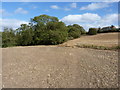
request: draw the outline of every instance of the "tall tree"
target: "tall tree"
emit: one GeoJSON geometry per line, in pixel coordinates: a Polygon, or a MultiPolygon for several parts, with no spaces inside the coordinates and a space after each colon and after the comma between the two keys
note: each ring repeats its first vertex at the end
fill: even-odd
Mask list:
{"type": "Polygon", "coordinates": [[[15,46],[16,44],[16,39],[15,32],[12,28],[8,29],[10,28],[4,28],[3,32],[2,33],[2,47],[6,47],[15,46]]]}
{"type": "Polygon", "coordinates": [[[20,45],[32,45],[33,43],[33,39],[34,33],[31,27],[32,26],[30,26],[26,24],[21,24],[21,27],[16,30],[17,44],[20,45]]]}

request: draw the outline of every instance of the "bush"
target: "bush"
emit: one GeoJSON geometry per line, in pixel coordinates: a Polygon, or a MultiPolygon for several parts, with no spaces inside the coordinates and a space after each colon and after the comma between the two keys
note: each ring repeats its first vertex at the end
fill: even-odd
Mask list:
{"type": "Polygon", "coordinates": [[[67,31],[55,30],[57,31],[51,31],[50,34],[50,43],[53,45],[61,44],[62,43],[66,41],[67,41],[68,34],[67,31]]]}
{"type": "Polygon", "coordinates": [[[21,25],[18,29],[14,30],[10,29],[6,29],[1,33],[3,34],[2,37],[3,41],[2,46],[4,47],[15,46],[19,46],[36,45],[53,45],[60,44],[68,40],[69,39],[79,38],[82,35],[80,34],[84,34],[86,33],[83,27],[78,25],[79,24],[75,24],[67,26],[61,21],[56,17],[45,15],[39,15],[41,16],[37,16],[33,18],[29,24],[21,24],[21,25]]]}
{"type": "Polygon", "coordinates": [[[18,47],[20,45],[24,46],[31,45],[33,40],[33,37],[34,33],[32,29],[29,25],[25,24],[21,24],[21,27],[16,30],[16,39],[18,40],[16,40],[18,47]]]}
{"type": "Polygon", "coordinates": [[[67,41],[68,34],[66,29],[66,31],[59,30],[58,28],[58,30],[54,30],[53,32],[53,30],[45,31],[41,32],[41,36],[38,38],[39,44],[44,45],[55,45],[60,44],[66,41],[67,41]]]}
{"type": "Polygon", "coordinates": [[[69,40],[70,39],[79,38],[81,36],[81,32],[78,28],[72,27],[70,27],[68,31],[69,40]]]}
{"type": "Polygon", "coordinates": [[[10,28],[11,29],[7,28],[4,28],[4,31],[2,33],[2,47],[9,47],[17,45],[16,44],[16,39],[15,35],[14,30],[10,28]]]}
{"type": "Polygon", "coordinates": [[[88,32],[89,35],[96,35],[97,33],[97,29],[95,28],[90,28],[88,32]]]}
{"type": "Polygon", "coordinates": [[[85,29],[81,26],[77,24],[73,24],[73,28],[74,27],[80,30],[81,34],[81,35],[86,34],[86,33],[85,29]]]}

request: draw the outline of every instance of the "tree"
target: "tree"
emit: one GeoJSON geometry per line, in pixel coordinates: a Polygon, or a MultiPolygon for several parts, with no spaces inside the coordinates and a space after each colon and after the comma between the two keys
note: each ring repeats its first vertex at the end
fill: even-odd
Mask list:
{"type": "Polygon", "coordinates": [[[96,35],[97,33],[97,29],[95,28],[89,28],[88,34],[91,35],[96,35]]]}
{"type": "Polygon", "coordinates": [[[2,33],[2,47],[6,47],[15,46],[16,44],[16,39],[14,30],[12,28],[8,29],[10,28],[4,28],[3,32],[2,33]]]}
{"type": "Polygon", "coordinates": [[[86,32],[83,27],[78,25],[79,24],[72,24],[74,25],[70,25],[66,26],[68,27],[68,33],[69,39],[79,38],[82,34],[86,34],[86,32]]]}
{"type": "Polygon", "coordinates": [[[2,47],[2,32],[0,32],[0,47],[2,47]]]}
{"type": "Polygon", "coordinates": [[[35,42],[33,43],[38,45],[43,44],[48,44],[46,45],[51,44],[59,44],[65,41],[66,41],[67,37],[68,37],[67,34],[68,36],[67,28],[63,22],[60,22],[58,18],[56,17],[45,15],[39,15],[41,16],[34,17],[32,20],[32,22],[35,28],[34,33],[35,33],[33,41],[35,42]]]}
{"type": "Polygon", "coordinates": [[[69,39],[79,38],[81,35],[81,31],[77,28],[72,26],[68,26],[68,33],[69,39]]]}
{"type": "Polygon", "coordinates": [[[16,40],[18,46],[19,45],[23,45],[21,46],[28,45],[32,45],[33,43],[33,36],[34,34],[32,29],[29,25],[25,24],[21,24],[21,27],[16,30],[16,34],[17,42],[16,40]]]}
{"type": "Polygon", "coordinates": [[[101,33],[101,27],[99,27],[97,31],[97,33],[101,33]]]}
{"type": "Polygon", "coordinates": [[[37,24],[42,23],[46,25],[48,22],[58,22],[60,20],[56,17],[45,15],[39,15],[41,16],[37,16],[32,19],[31,19],[33,23],[37,24]]]}
{"type": "Polygon", "coordinates": [[[48,22],[46,25],[47,30],[54,30],[61,29],[62,30],[66,28],[65,24],[62,22],[48,22]]]}
{"type": "Polygon", "coordinates": [[[77,24],[73,24],[73,27],[75,27],[80,30],[81,34],[81,35],[86,34],[86,33],[85,29],[81,26],[77,24]]]}

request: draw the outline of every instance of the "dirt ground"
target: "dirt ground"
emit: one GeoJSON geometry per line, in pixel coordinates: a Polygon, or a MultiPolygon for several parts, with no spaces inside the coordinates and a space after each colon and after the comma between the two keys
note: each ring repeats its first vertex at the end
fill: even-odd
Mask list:
{"type": "Polygon", "coordinates": [[[99,50],[83,48],[60,47],[52,46],[44,46],[46,47],[38,46],[34,46],[30,47],[23,47],[3,48],[2,51],[2,60],[3,70],[2,68],[3,77],[2,75],[3,85],[1,85],[5,88],[114,88],[118,87],[118,53],[117,51],[103,50],[99,50]]]}
{"type": "Polygon", "coordinates": [[[80,45],[92,45],[101,46],[105,46],[110,47],[119,45],[118,44],[118,36],[120,33],[102,33],[102,34],[87,36],[81,36],[80,38],[68,41],[61,45],[69,46],[80,45]]]}

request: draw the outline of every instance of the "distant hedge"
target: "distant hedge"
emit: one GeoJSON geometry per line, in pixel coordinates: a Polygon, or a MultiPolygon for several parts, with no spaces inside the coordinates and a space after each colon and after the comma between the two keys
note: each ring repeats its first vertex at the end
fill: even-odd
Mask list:
{"type": "Polygon", "coordinates": [[[120,32],[120,28],[116,28],[116,27],[112,25],[108,27],[98,28],[98,32],[97,30],[98,33],[102,33],[115,32],[120,32]]]}
{"type": "Polygon", "coordinates": [[[88,34],[91,35],[96,35],[97,33],[97,29],[95,28],[89,28],[88,34]]]}

